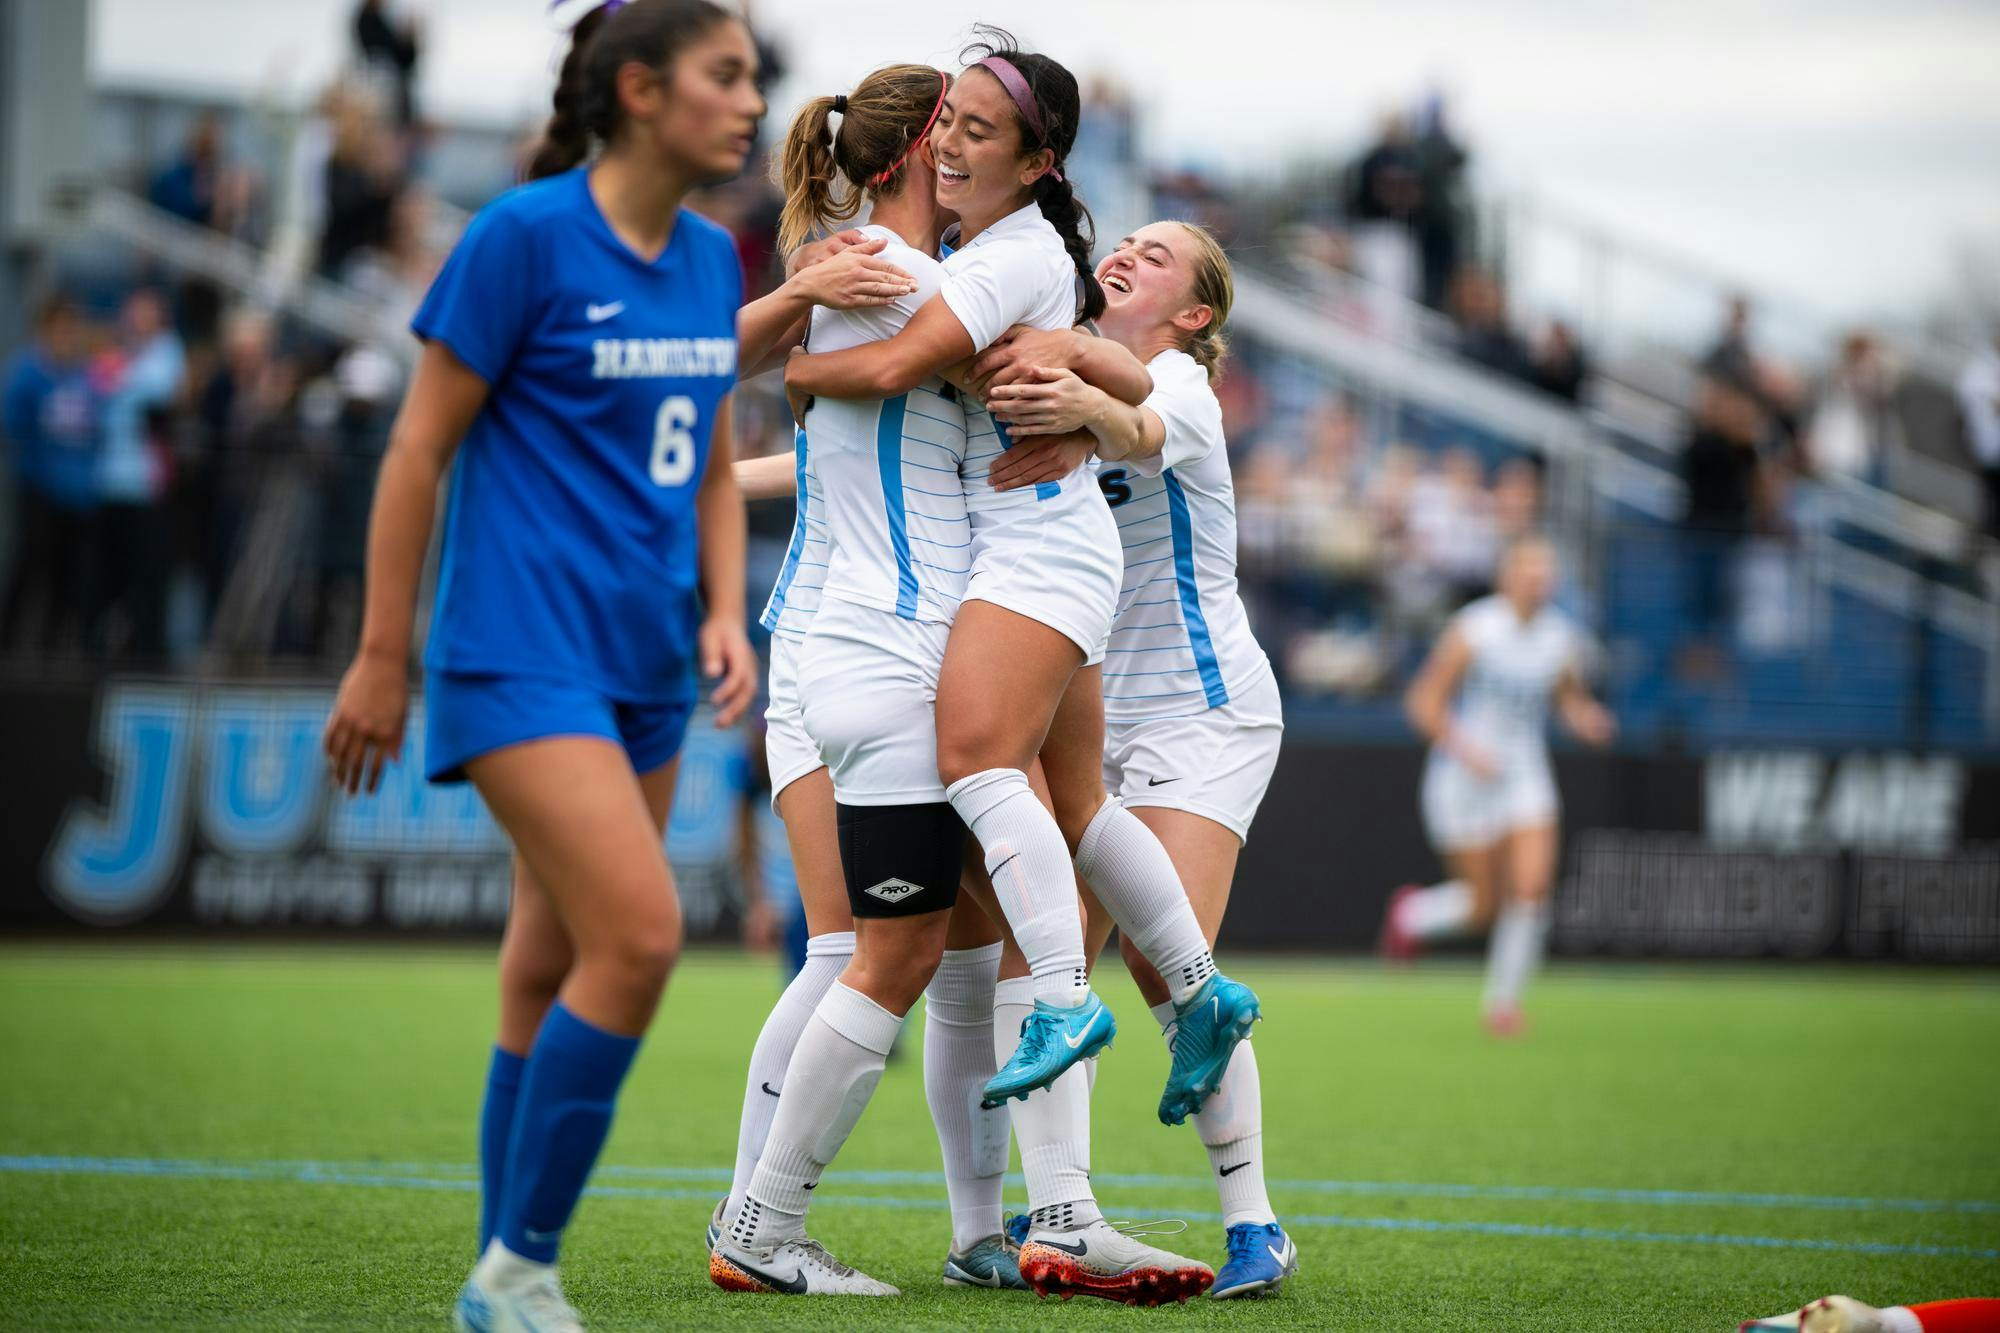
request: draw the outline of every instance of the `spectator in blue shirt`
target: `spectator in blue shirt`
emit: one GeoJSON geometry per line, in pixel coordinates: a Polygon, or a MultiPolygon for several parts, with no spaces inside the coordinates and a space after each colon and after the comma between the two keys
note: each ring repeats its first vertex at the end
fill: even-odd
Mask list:
{"type": "Polygon", "coordinates": [[[100,508],[97,553],[101,573],[90,614],[92,647],[102,649],[110,644],[111,612],[122,613],[125,653],[144,660],[163,656],[169,537],[164,501],[169,477],[168,453],[161,435],[181,392],[187,358],[161,292],[143,287],[129,295],[120,316],[125,359],[112,381],[104,411],[103,442],[96,471],[100,508]]]}
{"type": "Polygon", "coordinates": [[[18,539],[0,618],[0,638],[10,650],[76,647],[91,551],[92,525],[98,494],[95,474],[101,427],[101,406],[88,374],[89,327],[78,305],[59,295],[44,304],[38,314],[33,340],[8,365],[0,398],[0,432],[8,444],[8,461],[14,473],[18,539]]]}

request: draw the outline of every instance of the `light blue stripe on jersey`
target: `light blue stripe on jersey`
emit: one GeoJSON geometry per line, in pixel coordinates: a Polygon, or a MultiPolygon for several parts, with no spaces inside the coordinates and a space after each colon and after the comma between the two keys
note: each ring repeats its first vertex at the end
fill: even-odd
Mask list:
{"type": "Polygon", "coordinates": [[[807,536],[808,520],[808,490],[806,477],[808,446],[805,430],[801,426],[795,432],[795,492],[796,514],[794,531],[778,577],[759,623],[768,632],[774,632],[783,614],[786,598],[797,572],[807,536]]]}
{"type": "Polygon", "coordinates": [[[1176,577],[1183,618],[1209,708],[1219,707],[1229,701],[1200,602],[1194,563],[1190,514],[1185,494],[1170,468],[1162,472],[1168,498],[1176,577]]]}
{"type": "MultiPolygon", "coordinates": [[[[1044,501],[1057,497],[1061,492],[1060,483],[1041,482],[1036,484],[1035,490],[1038,501],[1044,501]]],[[[1014,447],[1014,443],[1003,424],[996,417],[993,422],[998,437],[1001,443],[1003,451],[1014,447]]]]}
{"type": "Polygon", "coordinates": [[[918,582],[912,562],[905,509],[903,466],[903,427],[908,395],[904,394],[881,402],[877,425],[877,457],[891,545],[896,559],[898,587],[895,614],[907,620],[915,620],[918,598],[918,582]]]}

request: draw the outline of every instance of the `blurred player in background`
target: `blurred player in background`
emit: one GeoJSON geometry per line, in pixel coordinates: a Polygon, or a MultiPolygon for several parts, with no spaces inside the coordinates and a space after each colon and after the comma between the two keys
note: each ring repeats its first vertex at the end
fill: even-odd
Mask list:
{"type": "MultiPolygon", "coordinates": [[[[1157,222],[1124,239],[1096,270],[1107,297],[1098,330],[1146,361],[1155,389],[1136,409],[1050,366],[1035,335],[1024,334],[976,363],[974,376],[1025,365],[1026,378],[991,390],[992,410],[1019,443],[994,469],[995,485],[1014,489],[1067,471],[1080,450],[1102,461],[1096,475],[1120,529],[1127,567],[1106,659],[1104,784],[1156,834],[1173,862],[1211,947],[1220,929],[1240,848],[1276,765],[1283,724],[1276,682],[1237,593],[1234,495],[1219,404],[1211,385],[1226,351],[1222,331],[1234,297],[1228,257],[1207,231],[1179,222],[1157,222]],[[1080,427],[1089,433],[1080,443],[1061,438],[1080,427]]],[[[1252,1044],[1238,1045],[1214,1094],[1194,1117],[1222,1198],[1228,1256],[1209,1294],[1227,1299],[1271,1293],[1297,1268],[1296,1247],[1276,1221],[1264,1184],[1260,1085],[1252,1044]]],[[[1167,985],[1130,940],[1122,940],[1124,958],[1172,1047],[1178,1023],[1167,985]]],[[[1094,913],[1086,945],[1094,958],[1109,936],[1110,922],[1094,913]]]]}
{"type": "Polygon", "coordinates": [[[1483,1018],[1489,1031],[1505,1037],[1523,1031],[1520,996],[1545,952],[1559,839],[1559,802],[1545,739],[1547,707],[1552,696],[1566,728],[1587,744],[1603,746],[1615,735],[1615,719],[1586,691],[1580,671],[1584,632],[1551,602],[1559,572],[1557,556],[1547,539],[1532,535],[1516,540],[1501,557],[1497,592],[1458,611],[1405,696],[1406,711],[1414,727],[1432,743],[1420,801],[1428,834],[1455,878],[1428,888],[1405,886],[1391,897],[1383,929],[1383,951],[1392,957],[1413,957],[1426,943],[1491,930],[1483,1018]]]}
{"type": "Polygon", "coordinates": [[[689,188],[739,173],[764,109],[753,42],[740,20],[705,0],[640,0],[590,11],[576,26],[530,183],[497,198],[469,226],[412,324],[426,345],[381,470],[369,540],[367,602],[361,649],[342,682],[324,742],[341,786],[372,789],[403,741],[411,622],[439,484],[457,451],[427,663],[425,766],[432,782],[471,780],[516,847],[514,897],[501,950],[500,1024],[481,1122],[481,1255],[454,1308],[457,1327],[472,1330],[579,1330],[556,1276],[558,1245],[610,1126],[614,1103],[681,945],[681,915],[661,841],[699,672],[717,678],[717,723],[730,725],[754,695],[756,661],[744,630],[745,519],[730,464],[740,270],[728,233],[680,208],[689,188]]]}

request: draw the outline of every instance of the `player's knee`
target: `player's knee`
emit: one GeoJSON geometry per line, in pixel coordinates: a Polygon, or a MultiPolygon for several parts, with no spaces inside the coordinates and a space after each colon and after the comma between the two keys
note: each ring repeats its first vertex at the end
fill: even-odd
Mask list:
{"type": "Polygon", "coordinates": [[[1004,715],[999,709],[961,709],[949,717],[940,709],[937,748],[940,781],[947,787],[969,776],[997,767],[1025,768],[1033,758],[1032,749],[1026,754],[1015,753],[1020,748],[1004,715]]]}
{"type": "Polygon", "coordinates": [[[665,985],[679,959],[683,941],[682,923],[677,911],[648,913],[645,918],[628,922],[610,936],[598,952],[600,961],[615,973],[620,988],[635,995],[657,994],[665,985]]]}

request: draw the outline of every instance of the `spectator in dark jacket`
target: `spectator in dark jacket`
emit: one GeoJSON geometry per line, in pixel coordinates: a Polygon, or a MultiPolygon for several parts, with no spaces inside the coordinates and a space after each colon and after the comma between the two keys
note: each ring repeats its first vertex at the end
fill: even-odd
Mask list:
{"type": "Polygon", "coordinates": [[[1682,521],[1688,576],[1688,610],[1694,630],[1704,638],[1714,637],[1728,625],[1733,609],[1731,590],[1736,552],[1741,540],[1752,528],[1762,482],[1760,449],[1768,428],[1761,404],[1734,386],[1712,378],[1704,383],[1692,429],[1681,460],[1687,496],[1682,521]]]}
{"type": "Polygon", "coordinates": [[[1458,350],[1462,356],[1514,380],[1533,382],[1535,369],[1525,344],[1508,325],[1504,294],[1498,281],[1491,273],[1475,265],[1462,266],[1454,282],[1454,317],[1458,326],[1458,350]]]}
{"type": "Polygon", "coordinates": [[[399,125],[407,130],[416,120],[414,85],[421,52],[418,29],[414,20],[406,18],[399,21],[390,13],[385,0],[361,0],[353,20],[355,39],[364,61],[387,73],[396,91],[395,108],[399,125]]]}

